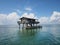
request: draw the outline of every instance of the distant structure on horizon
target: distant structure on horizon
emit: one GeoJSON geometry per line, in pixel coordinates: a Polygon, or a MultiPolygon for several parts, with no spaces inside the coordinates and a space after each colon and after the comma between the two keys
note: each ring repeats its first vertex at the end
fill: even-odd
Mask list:
{"type": "Polygon", "coordinates": [[[22,28],[30,29],[35,28],[40,28],[41,26],[36,25],[40,23],[39,22],[38,19],[29,18],[25,17],[23,17],[18,20],[20,21],[17,21],[17,22],[19,26],[20,29],[20,24],[23,24],[23,27],[22,28]]]}

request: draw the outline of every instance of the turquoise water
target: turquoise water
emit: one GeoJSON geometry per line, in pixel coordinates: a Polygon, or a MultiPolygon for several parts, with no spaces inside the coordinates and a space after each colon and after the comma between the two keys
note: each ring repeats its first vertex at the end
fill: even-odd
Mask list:
{"type": "Polygon", "coordinates": [[[4,26],[0,26],[0,45],[60,45],[60,26],[58,25],[51,26],[47,25],[49,26],[43,26],[42,28],[38,29],[34,29],[24,30],[20,29],[17,27],[12,27],[4,26]]]}

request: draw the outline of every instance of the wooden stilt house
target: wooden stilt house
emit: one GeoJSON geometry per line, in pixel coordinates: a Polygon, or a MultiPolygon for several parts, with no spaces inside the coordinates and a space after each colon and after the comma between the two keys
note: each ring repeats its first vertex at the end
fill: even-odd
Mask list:
{"type": "Polygon", "coordinates": [[[41,27],[36,24],[39,24],[38,20],[36,19],[24,17],[23,17],[18,20],[21,20],[17,22],[20,28],[20,24],[23,24],[23,28],[29,29],[32,28],[39,28],[41,27]],[[25,28],[24,26],[25,24],[25,28]]]}

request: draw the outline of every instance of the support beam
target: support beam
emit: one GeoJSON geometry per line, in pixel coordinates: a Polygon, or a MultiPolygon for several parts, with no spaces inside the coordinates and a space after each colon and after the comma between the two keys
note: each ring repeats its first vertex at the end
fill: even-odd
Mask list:
{"type": "Polygon", "coordinates": [[[24,22],[23,24],[23,29],[24,27],[24,22]]]}
{"type": "Polygon", "coordinates": [[[19,30],[20,28],[20,23],[19,25],[19,30]]]}

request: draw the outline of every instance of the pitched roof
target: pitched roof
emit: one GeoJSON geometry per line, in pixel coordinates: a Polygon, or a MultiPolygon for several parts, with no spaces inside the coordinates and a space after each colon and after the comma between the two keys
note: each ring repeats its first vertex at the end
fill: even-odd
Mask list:
{"type": "Polygon", "coordinates": [[[35,20],[37,19],[31,18],[23,17],[19,19],[26,19],[35,20]]]}

